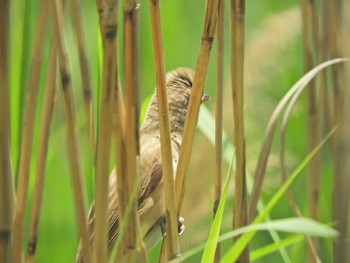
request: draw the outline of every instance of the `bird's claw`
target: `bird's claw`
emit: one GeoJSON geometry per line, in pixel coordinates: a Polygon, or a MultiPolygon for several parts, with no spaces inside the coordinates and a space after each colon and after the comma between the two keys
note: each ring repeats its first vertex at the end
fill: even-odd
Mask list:
{"type": "Polygon", "coordinates": [[[181,236],[184,232],[185,231],[184,218],[180,217],[179,216],[178,223],[178,235],[181,236]]]}
{"type": "MultiPolygon", "coordinates": [[[[182,217],[179,217],[178,222],[178,235],[180,236],[184,233],[185,229],[184,220],[182,217]]],[[[161,231],[163,238],[166,236],[166,220],[164,216],[161,220],[160,225],[161,231]]]]}

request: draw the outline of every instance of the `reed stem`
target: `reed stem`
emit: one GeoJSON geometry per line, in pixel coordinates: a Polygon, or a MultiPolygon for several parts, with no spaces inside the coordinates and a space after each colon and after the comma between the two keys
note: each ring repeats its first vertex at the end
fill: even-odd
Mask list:
{"type": "Polygon", "coordinates": [[[167,259],[170,260],[176,257],[179,253],[177,217],[175,194],[174,181],[171,141],[170,137],[169,110],[165,77],[165,72],[162,36],[159,0],[150,0],[151,23],[154,60],[156,75],[156,86],[158,107],[158,111],[160,135],[162,160],[162,168],[164,184],[164,193],[166,208],[166,213],[165,213],[167,233],[166,243],[167,247],[167,259]]]}
{"type": "Polygon", "coordinates": [[[9,50],[8,46],[9,32],[9,1],[4,0],[1,4],[0,17],[0,81],[1,85],[0,92],[0,146],[0,196],[0,260],[5,263],[10,263],[11,233],[11,226],[13,217],[14,201],[15,197],[12,173],[10,149],[10,130],[9,85],[9,70],[8,58],[9,50]]]}
{"type": "Polygon", "coordinates": [[[90,251],[90,243],[87,229],[86,212],[86,196],[85,189],[82,182],[82,174],[83,174],[80,162],[80,156],[78,144],[78,135],[76,130],[75,117],[75,111],[73,95],[71,84],[71,74],[67,52],[63,31],[64,26],[63,21],[63,9],[60,0],[54,0],[52,4],[52,10],[54,33],[56,36],[56,43],[58,55],[60,73],[64,103],[64,111],[66,126],[66,131],[68,150],[68,155],[71,168],[71,180],[76,211],[78,228],[80,235],[82,239],[83,255],[85,262],[91,262],[90,251]]]}
{"type": "Polygon", "coordinates": [[[95,136],[95,121],[93,112],[92,95],[92,91],[90,77],[90,72],[88,63],[87,59],[86,48],[84,38],[84,33],[82,21],[81,10],[81,4],[79,0],[71,0],[72,13],[72,17],[73,25],[75,31],[79,57],[80,69],[81,76],[85,108],[86,116],[87,118],[88,134],[90,141],[92,159],[95,160],[95,151],[96,147],[95,136]]]}
{"type": "MultiPolygon", "coordinates": [[[[234,115],[235,144],[236,148],[236,163],[235,188],[234,219],[233,228],[238,228],[244,226],[248,223],[247,198],[247,192],[245,166],[245,153],[244,118],[244,82],[243,78],[244,72],[244,26],[245,4],[245,0],[231,0],[230,11],[231,9],[231,74],[234,115]]],[[[243,252],[238,262],[249,262],[249,250],[247,247],[243,252]]]]}
{"type": "Polygon", "coordinates": [[[31,216],[29,230],[29,236],[27,250],[28,253],[27,258],[27,262],[34,262],[38,235],[38,229],[44,183],[45,172],[49,137],[50,127],[55,101],[57,85],[57,55],[54,37],[50,37],[52,38],[51,42],[47,77],[45,85],[45,90],[40,130],[39,139],[39,143],[37,155],[36,172],[33,194],[31,216]]]}
{"type": "MultiPolygon", "coordinates": [[[[224,27],[225,5],[225,0],[219,0],[218,19],[217,29],[218,34],[217,36],[218,40],[217,47],[217,73],[216,88],[215,123],[215,169],[214,192],[213,218],[215,218],[221,196],[222,182],[221,178],[222,174],[222,142],[223,120],[223,92],[224,70],[224,27]]],[[[218,263],[220,260],[220,244],[218,242],[215,255],[214,262],[218,263]]]]}
{"type": "Polygon", "coordinates": [[[100,110],[97,155],[96,178],[95,216],[94,235],[94,242],[95,246],[94,251],[94,262],[107,262],[107,255],[108,249],[107,245],[108,235],[107,236],[108,216],[107,212],[108,204],[108,186],[109,170],[110,150],[112,130],[112,115],[113,111],[112,107],[114,98],[113,93],[116,83],[116,38],[118,15],[118,1],[107,1],[107,8],[103,33],[104,45],[103,71],[102,80],[101,108],[100,110]]]}
{"type": "Polygon", "coordinates": [[[198,119],[199,107],[200,107],[203,90],[206,73],[212,45],[215,33],[216,27],[218,8],[218,0],[207,0],[206,4],[204,26],[202,36],[201,45],[197,61],[193,83],[191,94],[189,102],[185,125],[183,134],[183,138],[180,151],[179,160],[176,173],[176,179],[175,183],[178,217],[180,216],[182,208],[184,194],[185,192],[185,180],[192,148],[195,129],[198,119]]]}
{"type": "Polygon", "coordinates": [[[128,188],[123,191],[128,191],[127,195],[126,202],[132,202],[132,206],[125,234],[126,259],[129,261],[140,255],[142,261],[146,261],[146,256],[144,246],[139,234],[139,227],[140,223],[137,213],[137,201],[132,196],[134,186],[139,184],[139,179],[136,158],[139,154],[139,119],[140,81],[139,58],[139,36],[138,13],[139,3],[134,0],[125,0],[123,5],[124,13],[124,78],[125,82],[124,84],[125,90],[124,99],[125,103],[124,126],[125,131],[124,135],[126,155],[126,172],[128,188]]]}
{"type": "Polygon", "coordinates": [[[13,263],[20,263],[23,259],[23,245],[24,224],[27,201],[28,190],[30,171],[30,165],[32,153],[32,149],[35,117],[40,74],[42,59],[42,55],[44,47],[45,34],[48,22],[48,15],[49,1],[41,0],[40,5],[39,14],[37,22],[37,27],[32,54],[29,77],[24,109],[23,123],[22,140],[19,163],[17,193],[17,201],[15,209],[15,214],[13,224],[12,240],[13,244],[12,249],[12,259],[13,263]]]}

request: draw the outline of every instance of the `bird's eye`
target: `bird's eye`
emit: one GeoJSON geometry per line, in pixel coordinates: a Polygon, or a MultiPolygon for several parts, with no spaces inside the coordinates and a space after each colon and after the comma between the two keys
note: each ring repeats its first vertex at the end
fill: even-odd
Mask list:
{"type": "Polygon", "coordinates": [[[192,81],[187,78],[180,76],[179,79],[179,81],[189,88],[193,87],[192,86],[192,81]]]}

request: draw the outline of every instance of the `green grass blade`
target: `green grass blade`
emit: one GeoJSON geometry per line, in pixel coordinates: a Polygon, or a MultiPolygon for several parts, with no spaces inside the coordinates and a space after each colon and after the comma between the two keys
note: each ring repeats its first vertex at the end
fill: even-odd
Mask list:
{"type": "MultiPolygon", "coordinates": [[[[254,224],[262,222],[282,197],[290,186],[301,172],[315,155],[334,132],[335,130],[334,128],[319,145],[309,154],[307,156],[295,170],[285,183],[281,187],[272,198],[261,213],[257,216],[253,223],[254,224]]],[[[237,241],[225,255],[222,261],[224,263],[228,262],[232,262],[236,260],[247,245],[254,236],[257,231],[252,231],[244,234],[237,241]]]]}
{"type": "MultiPolygon", "coordinates": [[[[338,236],[338,232],[327,225],[325,225],[311,219],[305,218],[286,218],[267,222],[259,223],[252,224],[221,235],[218,241],[220,242],[237,236],[242,235],[242,236],[233,247],[235,247],[243,237],[250,234],[254,234],[258,231],[272,231],[270,230],[279,231],[300,234],[305,235],[316,236],[328,238],[333,238],[338,236]]],[[[173,263],[177,262],[181,262],[186,259],[206,248],[206,244],[204,243],[188,251],[179,257],[171,261],[173,263]]],[[[235,256],[239,257],[239,252],[238,255],[234,255],[226,259],[224,258],[222,262],[232,262],[235,260],[235,256]]],[[[237,248],[241,249],[240,248],[245,246],[241,245],[237,248]]],[[[281,247],[277,248],[278,244],[275,244],[277,249],[280,249],[281,247]]],[[[213,262],[208,259],[206,262],[213,262]]]]}
{"type": "Polygon", "coordinates": [[[292,236],[282,240],[278,243],[273,243],[255,250],[250,253],[250,260],[253,261],[277,251],[281,249],[299,242],[305,239],[303,235],[295,235],[293,236],[292,236]]]}
{"type": "MultiPolygon", "coordinates": [[[[203,104],[199,113],[199,118],[197,126],[200,131],[206,136],[213,145],[215,144],[215,121],[214,117],[210,111],[209,111],[203,104]]],[[[233,144],[229,141],[227,135],[223,130],[223,142],[222,144],[223,156],[226,162],[230,163],[231,158],[234,153],[234,148],[233,144]]],[[[291,261],[285,249],[283,247],[280,249],[280,253],[285,263],[290,263],[291,261]]],[[[252,175],[247,171],[247,179],[248,191],[250,195],[253,183],[252,175]]],[[[281,239],[276,231],[270,230],[269,232],[272,238],[275,243],[279,243],[281,239]]],[[[265,205],[263,201],[259,199],[258,204],[258,211],[262,211],[265,205]]],[[[271,219],[268,217],[266,217],[266,221],[269,221],[271,219]]],[[[235,169],[235,162],[233,165],[233,172],[235,169]]]]}
{"type": "Polygon", "coordinates": [[[208,239],[207,240],[206,247],[203,254],[201,262],[203,263],[208,262],[213,262],[213,261],[215,254],[216,248],[220,233],[225,204],[226,202],[228,188],[230,181],[232,172],[232,168],[234,161],[234,157],[232,157],[232,158],[229,169],[227,175],[223,191],[220,200],[219,204],[218,209],[213,222],[211,226],[211,228],[208,239]]]}

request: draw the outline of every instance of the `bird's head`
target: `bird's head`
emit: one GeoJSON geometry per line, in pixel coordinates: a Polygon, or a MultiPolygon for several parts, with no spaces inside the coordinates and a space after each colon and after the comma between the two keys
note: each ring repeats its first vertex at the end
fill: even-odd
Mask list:
{"type": "MultiPolygon", "coordinates": [[[[182,133],[186,118],[187,110],[191,93],[194,76],[194,72],[191,68],[180,67],[168,72],[166,75],[166,81],[167,95],[169,110],[169,116],[171,132],[177,132],[182,133]]],[[[142,128],[143,132],[147,132],[152,131],[159,128],[158,117],[158,112],[157,97],[155,93],[148,107],[146,115],[145,122],[142,128]]],[[[207,101],[209,97],[205,92],[202,96],[202,102],[207,101]]]]}
{"type": "MultiPolygon", "coordinates": [[[[168,97],[169,105],[175,102],[179,106],[183,108],[187,109],[192,87],[194,76],[194,72],[191,68],[181,67],[171,71],[166,74],[166,84],[168,91],[168,97]]],[[[207,101],[210,97],[203,92],[201,100],[203,102],[207,101]]]]}

